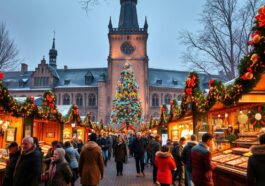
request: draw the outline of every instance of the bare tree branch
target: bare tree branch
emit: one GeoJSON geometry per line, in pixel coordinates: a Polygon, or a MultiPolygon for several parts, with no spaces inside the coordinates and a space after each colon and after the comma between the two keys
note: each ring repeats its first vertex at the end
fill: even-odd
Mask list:
{"type": "Polygon", "coordinates": [[[90,9],[91,11],[91,8],[96,6],[100,4],[100,2],[105,1],[103,2],[107,3],[110,1],[108,0],[80,0],[79,3],[81,4],[81,8],[85,10],[87,13],[90,9]]]}
{"type": "Polygon", "coordinates": [[[19,64],[22,61],[18,58],[18,54],[19,52],[13,40],[10,39],[9,36],[8,32],[4,23],[1,23],[0,26],[0,70],[12,70],[16,68],[19,64]]]}
{"type": "Polygon", "coordinates": [[[243,7],[239,7],[238,0],[207,0],[201,17],[200,22],[205,28],[194,35],[187,31],[180,33],[180,37],[187,49],[183,56],[185,60],[186,60],[196,68],[205,72],[212,72],[213,68],[217,69],[224,72],[227,80],[234,79],[237,75],[237,68],[241,58],[248,53],[248,40],[249,42],[251,28],[258,8],[265,1],[259,0],[247,0],[243,7]]]}

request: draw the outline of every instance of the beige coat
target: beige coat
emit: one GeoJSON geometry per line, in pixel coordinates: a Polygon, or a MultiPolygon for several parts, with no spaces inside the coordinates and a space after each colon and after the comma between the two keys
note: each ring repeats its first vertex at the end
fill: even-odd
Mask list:
{"type": "Polygon", "coordinates": [[[101,149],[96,142],[90,141],[83,146],[80,156],[79,161],[79,167],[78,171],[81,178],[80,183],[83,185],[98,185],[101,178],[103,178],[104,172],[104,167],[101,149]]]}

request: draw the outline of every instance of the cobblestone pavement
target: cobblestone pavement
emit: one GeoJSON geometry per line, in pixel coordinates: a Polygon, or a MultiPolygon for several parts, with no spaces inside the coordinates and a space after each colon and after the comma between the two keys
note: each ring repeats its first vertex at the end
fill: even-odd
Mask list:
{"type": "MultiPolygon", "coordinates": [[[[149,164],[149,167],[145,167],[145,172],[146,176],[144,177],[136,177],[136,171],[134,158],[129,158],[127,164],[124,164],[123,171],[123,176],[116,176],[116,165],[113,159],[109,161],[107,167],[105,167],[105,174],[103,180],[101,180],[100,185],[101,186],[154,186],[153,182],[152,181],[152,168],[149,164]]],[[[79,180],[78,179],[75,185],[76,186],[81,186],[79,182],[79,180]]]]}

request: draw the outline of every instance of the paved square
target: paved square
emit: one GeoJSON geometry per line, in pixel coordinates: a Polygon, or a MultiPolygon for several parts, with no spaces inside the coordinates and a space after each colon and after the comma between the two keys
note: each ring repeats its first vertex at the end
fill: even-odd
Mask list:
{"type": "MultiPolygon", "coordinates": [[[[109,161],[107,167],[105,167],[105,174],[103,180],[101,180],[100,185],[101,186],[152,186],[154,185],[152,181],[152,168],[149,164],[149,167],[145,167],[145,172],[146,176],[144,177],[136,177],[136,173],[135,162],[134,158],[129,158],[127,164],[124,164],[123,171],[123,176],[116,176],[116,164],[114,160],[109,161]]],[[[78,179],[75,185],[80,186],[79,180],[78,179]]]]}

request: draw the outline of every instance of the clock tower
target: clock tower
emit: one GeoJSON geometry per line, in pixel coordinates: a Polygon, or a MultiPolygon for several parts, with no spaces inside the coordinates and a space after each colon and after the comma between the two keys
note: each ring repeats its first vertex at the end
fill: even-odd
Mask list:
{"type": "Polygon", "coordinates": [[[146,18],[143,28],[139,28],[138,22],[136,4],[137,6],[137,0],[120,0],[121,7],[120,12],[119,23],[118,28],[113,28],[111,18],[108,26],[109,30],[108,36],[110,45],[109,51],[108,62],[108,95],[108,99],[107,103],[108,115],[111,111],[112,101],[114,99],[116,91],[117,83],[120,78],[120,73],[123,69],[124,64],[129,61],[135,74],[136,81],[139,86],[139,95],[141,100],[141,104],[143,109],[143,114],[146,119],[149,111],[149,94],[148,71],[148,61],[147,50],[148,26],[146,18]]]}

